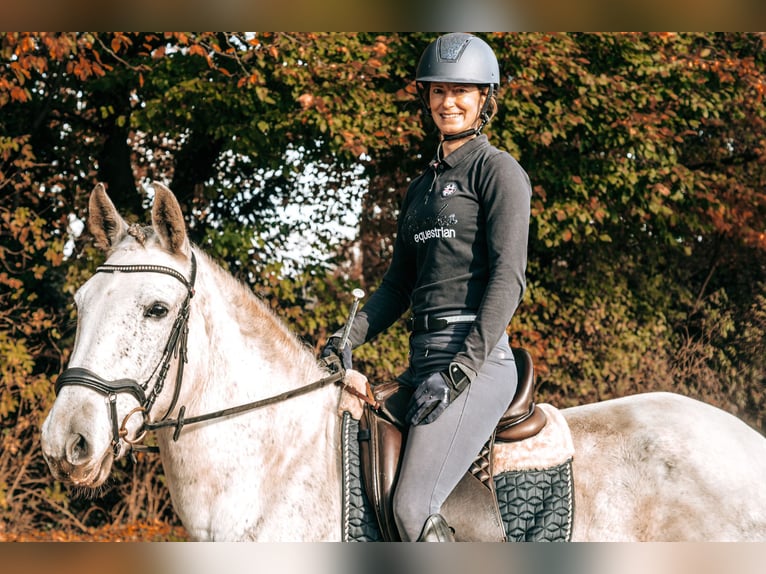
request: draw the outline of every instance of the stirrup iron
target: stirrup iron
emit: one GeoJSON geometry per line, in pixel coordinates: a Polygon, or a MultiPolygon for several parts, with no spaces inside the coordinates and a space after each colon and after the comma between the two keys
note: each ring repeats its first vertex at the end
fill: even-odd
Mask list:
{"type": "Polygon", "coordinates": [[[455,542],[455,538],[454,533],[441,514],[435,513],[428,517],[418,540],[418,542],[455,542]]]}

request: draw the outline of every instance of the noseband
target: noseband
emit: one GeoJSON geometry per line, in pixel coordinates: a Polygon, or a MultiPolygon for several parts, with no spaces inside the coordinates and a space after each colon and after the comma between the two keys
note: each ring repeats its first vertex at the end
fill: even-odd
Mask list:
{"type": "Polygon", "coordinates": [[[139,402],[139,408],[131,412],[142,411],[146,420],[155,401],[161,392],[173,357],[179,357],[173,396],[170,406],[160,420],[165,420],[176,405],[180,392],[184,367],[187,361],[188,322],[191,298],[194,294],[194,287],[196,276],[196,258],[192,251],[191,258],[191,276],[189,280],[173,268],[156,265],[118,265],[104,264],[96,269],[96,273],[158,273],[170,276],[181,282],[187,288],[187,293],[171,331],[159,362],[147,380],[141,384],[132,379],[107,380],[87,369],[79,367],[68,368],[59,377],[54,388],[57,396],[63,386],[83,386],[96,391],[105,396],[110,407],[110,415],[112,430],[112,444],[114,456],[118,456],[121,450],[121,439],[126,439],[127,431],[124,427],[130,415],[123,421],[122,428],[118,428],[116,401],[118,393],[129,393],[139,402]],[[153,378],[157,379],[149,392],[148,387],[153,378]]]}

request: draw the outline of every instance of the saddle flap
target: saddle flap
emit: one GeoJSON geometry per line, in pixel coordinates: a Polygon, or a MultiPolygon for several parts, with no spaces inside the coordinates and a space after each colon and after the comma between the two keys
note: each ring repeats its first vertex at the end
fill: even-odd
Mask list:
{"type": "MultiPolygon", "coordinates": [[[[364,413],[359,422],[359,446],[361,470],[366,495],[375,513],[383,539],[387,541],[399,541],[400,537],[393,513],[393,498],[406,437],[397,426],[369,407],[365,407],[364,413]]],[[[457,539],[467,541],[505,541],[505,532],[498,508],[494,488],[492,457],[493,438],[490,438],[466,474],[445,502],[443,513],[449,524],[455,528],[457,539]]]]}
{"type": "Polygon", "coordinates": [[[362,476],[367,497],[375,512],[383,539],[389,541],[399,541],[400,539],[393,514],[393,495],[397,480],[404,442],[402,431],[389,421],[378,415],[370,407],[365,407],[363,415],[359,422],[359,447],[362,476]]]}
{"type": "Polygon", "coordinates": [[[486,443],[474,462],[444,503],[441,511],[448,524],[454,529],[456,541],[467,542],[506,542],[506,535],[503,521],[499,511],[493,475],[493,455],[494,435],[486,443]]]}

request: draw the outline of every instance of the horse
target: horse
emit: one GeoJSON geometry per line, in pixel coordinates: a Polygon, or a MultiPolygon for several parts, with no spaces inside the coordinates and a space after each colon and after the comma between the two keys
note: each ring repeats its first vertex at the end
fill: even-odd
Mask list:
{"type": "MultiPolygon", "coordinates": [[[[167,187],[155,182],[150,225],[127,224],[99,183],[89,198],[88,227],[97,245],[106,251],[106,261],[74,295],[79,319],[69,365],[56,382],[57,396],[41,428],[41,449],[54,478],[87,489],[97,489],[108,477],[114,461],[126,455],[148,429],[154,430],[173,507],[191,538],[202,541],[341,541],[341,518],[340,385],[324,384],[332,378],[310,349],[270,307],[190,242],[179,202],[167,187]],[[260,408],[237,410],[234,405],[256,405],[260,408]]],[[[766,438],[733,415],[691,398],[666,392],[634,395],[560,410],[575,445],[572,466],[574,496],[571,541],[766,541],[766,438]]]]}

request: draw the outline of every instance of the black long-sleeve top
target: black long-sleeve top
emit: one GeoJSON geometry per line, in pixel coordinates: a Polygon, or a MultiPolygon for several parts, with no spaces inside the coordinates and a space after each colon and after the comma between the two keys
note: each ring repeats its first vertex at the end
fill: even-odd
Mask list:
{"type": "Polygon", "coordinates": [[[421,175],[411,182],[402,204],[392,260],[380,286],[358,314],[349,333],[352,348],[368,341],[387,328],[411,307],[415,315],[426,313],[476,313],[476,318],[455,361],[477,373],[508,325],[524,294],[531,192],[528,175],[512,156],[492,146],[484,134],[466,143],[443,159],[436,157],[421,175]]]}

